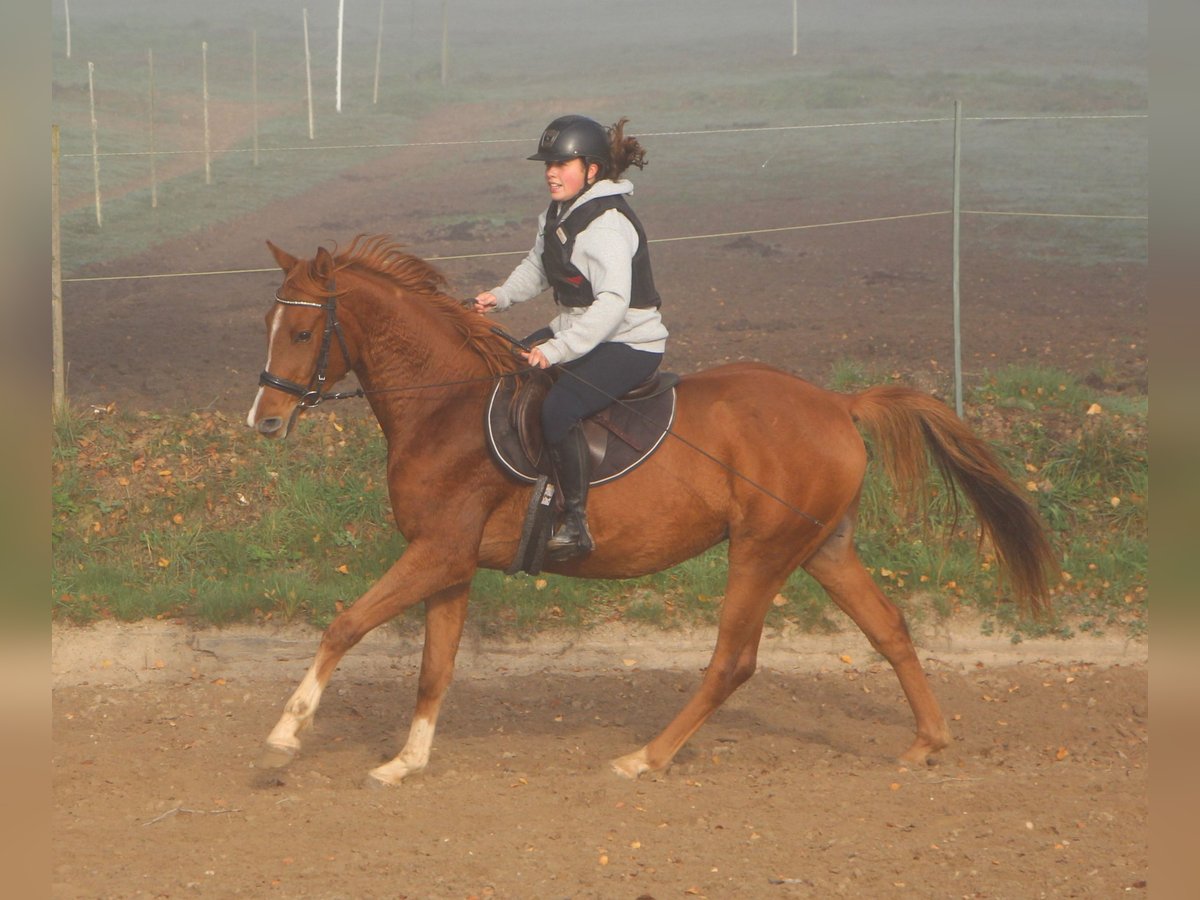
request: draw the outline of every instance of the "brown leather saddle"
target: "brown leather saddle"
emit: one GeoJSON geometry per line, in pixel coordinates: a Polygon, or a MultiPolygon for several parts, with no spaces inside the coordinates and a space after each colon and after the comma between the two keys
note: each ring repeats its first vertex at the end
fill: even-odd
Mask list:
{"type": "MultiPolygon", "coordinates": [[[[599,485],[624,475],[649,457],[662,442],[674,421],[678,374],[659,372],[602,411],[584,420],[582,427],[591,452],[591,485],[599,485]]],[[[520,481],[533,484],[541,475],[550,475],[550,464],[543,440],[540,418],[542,404],[557,375],[557,370],[540,370],[536,372],[502,376],[494,388],[485,411],[485,429],[490,450],[501,468],[520,481]]]]}

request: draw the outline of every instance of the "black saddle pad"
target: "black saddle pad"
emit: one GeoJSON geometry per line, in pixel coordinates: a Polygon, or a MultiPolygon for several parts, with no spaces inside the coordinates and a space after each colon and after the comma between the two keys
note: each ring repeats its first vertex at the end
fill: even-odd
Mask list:
{"type": "MultiPolygon", "coordinates": [[[[583,422],[583,430],[592,454],[591,485],[598,485],[613,480],[630,471],[650,456],[661,444],[674,422],[678,376],[672,373],[658,373],[656,384],[638,387],[632,397],[622,398],[583,422]]],[[[485,430],[490,450],[500,466],[512,476],[524,482],[533,483],[541,475],[550,473],[549,462],[542,443],[540,420],[541,404],[554,380],[547,372],[518,375],[505,375],[496,383],[485,412],[485,430]]]]}

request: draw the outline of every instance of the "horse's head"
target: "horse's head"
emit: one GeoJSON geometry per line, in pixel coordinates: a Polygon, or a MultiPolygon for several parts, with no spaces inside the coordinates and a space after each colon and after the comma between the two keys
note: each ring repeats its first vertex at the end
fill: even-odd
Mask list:
{"type": "Polygon", "coordinates": [[[266,365],[259,381],[260,387],[247,417],[247,424],[266,437],[285,438],[299,411],[319,404],[327,388],[346,375],[350,367],[350,355],[337,315],[337,288],[334,282],[335,260],[323,246],[312,261],[299,260],[267,241],[267,245],[284,273],[284,279],[265,317],[268,349],[266,365]]]}

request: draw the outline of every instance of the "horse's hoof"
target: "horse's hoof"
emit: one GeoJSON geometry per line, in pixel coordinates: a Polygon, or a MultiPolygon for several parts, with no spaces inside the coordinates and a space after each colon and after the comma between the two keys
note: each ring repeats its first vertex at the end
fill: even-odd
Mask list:
{"type": "Polygon", "coordinates": [[[260,769],[277,769],[286,767],[293,761],[297,751],[273,745],[267,744],[255,765],[260,769]]]}
{"type": "Polygon", "coordinates": [[[935,755],[949,744],[949,737],[944,740],[931,741],[923,739],[919,739],[904,753],[897,759],[901,764],[911,766],[936,765],[935,755]]]}
{"type": "Polygon", "coordinates": [[[382,791],[394,786],[392,783],[383,780],[377,777],[372,773],[368,773],[364,780],[363,787],[369,791],[382,791]]]}
{"type": "Polygon", "coordinates": [[[645,758],[644,751],[640,750],[636,752],[617,759],[610,764],[614,773],[628,779],[635,780],[644,773],[650,771],[650,767],[645,758]]]}

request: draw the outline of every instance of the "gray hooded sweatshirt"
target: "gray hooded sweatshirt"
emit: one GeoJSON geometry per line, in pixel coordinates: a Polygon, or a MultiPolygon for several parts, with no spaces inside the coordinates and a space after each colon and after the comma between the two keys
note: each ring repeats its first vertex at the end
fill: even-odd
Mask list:
{"type": "MultiPolygon", "coordinates": [[[[595,300],[590,306],[577,308],[559,307],[559,313],[550,324],[555,336],[538,347],[552,365],[580,358],[603,342],[625,343],[635,349],[658,353],[664,352],[668,333],[657,308],[641,309],[631,308],[632,259],[638,248],[638,236],[632,223],[616,209],[604,212],[576,237],[570,261],[586,278],[593,288],[595,300]]],[[[543,237],[546,215],[544,211],[538,219],[538,235],[533,247],[504,283],[491,291],[497,299],[497,310],[534,298],[550,287],[542,262],[543,237]]],[[[564,218],[589,199],[633,192],[632,182],[606,180],[595,183],[573,203],[564,218]]]]}

